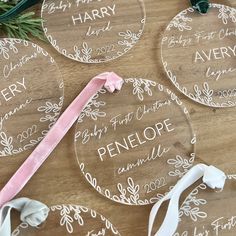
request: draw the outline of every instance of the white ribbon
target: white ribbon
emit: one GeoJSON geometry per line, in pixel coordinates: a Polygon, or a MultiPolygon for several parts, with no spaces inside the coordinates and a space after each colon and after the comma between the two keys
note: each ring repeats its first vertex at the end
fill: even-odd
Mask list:
{"type": "Polygon", "coordinates": [[[11,210],[14,209],[20,212],[20,218],[22,222],[27,223],[32,227],[36,227],[43,223],[47,218],[48,217],[49,209],[47,206],[40,202],[26,198],[21,198],[13,200],[12,201],[4,205],[0,210],[0,236],[11,236],[11,210]]]}
{"type": "Polygon", "coordinates": [[[173,236],[177,229],[179,221],[179,200],[182,193],[193,184],[203,176],[203,182],[209,187],[213,189],[223,189],[225,184],[226,176],[222,171],[212,166],[208,166],[204,164],[199,164],[190,169],[183,178],[179,180],[175,186],[167,195],[154,205],[151,211],[149,219],[148,236],[151,236],[153,225],[158,212],[163,202],[170,200],[167,212],[164,220],[160,228],[156,233],[155,236],[173,236]]]}

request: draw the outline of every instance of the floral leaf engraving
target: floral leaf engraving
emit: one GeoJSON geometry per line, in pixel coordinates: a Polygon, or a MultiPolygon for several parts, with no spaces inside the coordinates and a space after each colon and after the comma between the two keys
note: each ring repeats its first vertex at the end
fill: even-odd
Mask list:
{"type": "Polygon", "coordinates": [[[132,48],[139,40],[143,32],[145,23],[146,21],[146,17],[142,19],[141,20],[142,28],[136,33],[133,32],[129,29],[125,30],[127,31],[120,32],[119,31],[118,36],[122,38],[118,41],[118,45],[124,46],[123,52],[119,52],[116,54],[121,55],[125,52],[126,52],[132,48]]]}
{"type": "Polygon", "coordinates": [[[99,193],[114,201],[130,205],[144,205],[154,203],[158,201],[163,198],[166,195],[164,194],[157,193],[156,196],[152,197],[149,199],[143,199],[145,200],[140,199],[140,187],[137,183],[136,185],[134,181],[130,176],[127,180],[127,184],[128,185],[124,186],[120,183],[117,184],[117,189],[119,193],[119,195],[114,194],[108,189],[102,190],[102,189],[99,185],[97,179],[91,175],[91,173],[85,171],[85,164],[81,162],[80,167],[80,168],[87,180],[99,193]]]}
{"type": "Polygon", "coordinates": [[[236,21],[236,10],[234,8],[230,7],[224,5],[214,4],[215,7],[219,8],[219,11],[218,18],[221,19],[224,24],[228,24],[228,21],[231,20],[234,24],[236,21]]]}
{"type": "Polygon", "coordinates": [[[11,155],[13,152],[13,144],[12,146],[13,141],[13,137],[7,137],[7,134],[4,132],[0,132],[0,136],[1,140],[0,142],[3,147],[5,147],[2,149],[4,150],[0,152],[1,153],[0,156],[11,155]]]}
{"type": "Polygon", "coordinates": [[[7,60],[10,58],[9,53],[11,49],[15,54],[18,53],[18,48],[14,45],[17,43],[21,42],[21,40],[13,39],[12,39],[5,38],[0,40],[0,56],[4,56],[2,57],[7,60]]]}
{"type": "Polygon", "coordinates": [[[50,122],[49,127],[50,128],[54,125],[60,113],[63,103],[63,97],[60,97],[60,99],[59,103],[52,103],[47,101],[46,103],[45,101],[45,105],[38,107],[37,111],[42,112],[45,114],[44,116],[40,118],[40,122],[50,122]]]}
{"type": "Polygon", "coordinates": [[[83,213],[88,212],[88,209],[84,207],[80,206],[70,205],[57,205],[59,206],[55,206],[51,207],[51,210],[54,211],[59,210],[60,212],[61,217],[60,224],[62,226],[66,226],[67,232],[69,233],[73,233],[74,229],[73,230],[73,225],[74,221],[78,221],[76,222],[81,226],[85,225],[84,224],[84,220],[82,216],[80,215],[83,213]]]}
{"type": "MultiPolygon", "coordinates": [[[[192,30],[192,28],[189,24],[191,21],[192,23],[192,18],[187,16],[188,13],[190,12],[194,12],[194,9],[192,8],[188,8],[177,15],[170,23],[167,28],[168,32],[169,31],[173,28],[177,28],[180,31],[189,30],[187,31],[192,30]]],[[[218,8],[219,10],[218,18],[222,20],[223,24],[227,24],[230,19],[234,24],[236,21],[236,10],[233,8],[228,6],[217,4],[210,4],[211,7],[218,8]]]]}
{"type": "Polygon", "coordinates": [[[6,133],[2,131],[1,133],[0,131],[0,137],[1,139],[0,143],[3,147],[3,150],[0,150],[0,157],[2,157],[10,155],[17,154],[24,150],[24,149],[21,148],[15,149],[13,145],[13,137],[11,136],[8,137],[6,133]]]}
{"type": "Polygon", "coordinates": [[[22,229],[27,229],[29,227],[28,223],[22,223],[12,232],[11,236],[19,236],[21,232],[22,229]]]}
{"type": "Polygon", "coordinates": [[[187,16],[188,13],[190,12],[194,12],[194,10],[193,8],[189,8],[185,10],[178,14],[170,23],[167,28],[168,32],[169,31],[173,28],[177,28],[180,31],[188,30],[188,31],[192,30],[192,28],[189,24],[191,21],[192,23],[192,18],[187,16]]]}
{"type": "Polygon", "coordinates": [[[211,105],[212,99],[213,101],[212,97],[214,92],[212,89],[211,90],[208,83],[206,82],[204,82],[203,85],[203,89],[200,89],[198,85],[196,83],[194,86],[194,90],[195,94],[191,94],[192,97],[195,97],[196,100],[200,102],[202,102],[206,104],[211,105]]]}
{"type": "Polygon", "coordinates": [[[70,209],[68,207],[64,206],[62,206],[61,212],[60,214],[62,217],[60,221],[60,225],[63,226],[65,225],[67,230],[69,233],[73,233],[73,228],[72,224],[73,222],[73,218],[69,215],[70,213],[70,209]]]}
{"type": "Polygon", "coordinates": [[[177,232],[172,236],[188,236],[188,231],[184,231],[182,234],[177,232]]]}
{"type": "Polygon", "coordinates": [[[9,50],[6,46],[5,48],[5,42],[2,40],[0,40],[0,56],[1,54],[4,58],[5,59],[9,59],[9,53],[8,55],[9,50]]]}
{"type": "Polygon", "coordinates": [[[106,90],[104,89],[100,89],[100,90],[88,103],[81,113],[79,117],[77,122],[82,124],[84,117],[88,117],[95,121],[100,117],[105,117],[106,115],[107,114],[99,109],[107,104],[103,101],[98,101],[99,95],[101,94],[105,94],[106,92],[106,90]]]}
{"type": "MultiPolygon", "coordinates": [[[[104,223],[104,229],[111,230],[111,232],[115,235],[120,235],[116,228],[114,227],[110,221],[109,221],[103,216],[94,211],[87,208],[83,206],[73,205],[55,205],[57,206],[53,206],[49,209],[53,212],[59,211],[60,217],[59,224],[66,229],[67,233],[71,234],[74,233],[75,226],[78,227],[78,225],[82,227],[87,224],[86,220],[88,219],[88,213],[93,219],[97,218],[102,222],[104,223]],[[83,216],[84,212],[86,215],[86,217],[83,216]]],[[[19,236],[22,230],[25,229],[30,228],[29,224],[25,223],[22,223],[12,232],[12,236],[19,236]]],[[[93,228],[93,225],[90,225],[91,229],[93,228]]]]}
{"type": "Polygon", "coordinates": [[[128,30],[124,32],[119,32],[119,36],[125,39],[122,41],[118,41],[118,44],[124,46],[126,46],[128,48],[132,48],[138,41],[140,37],[139,34],[134,33],[130,30],[128,30]]]}
{"type": "Polygon", "coordinates": [[[194,161],[195,155],[192,154],[192,157],[190,159],[186,159],[180,156],[181,155],[176,155],[175,159],[168,159],[167,162],[170,165],[174,165],[175,169],[174,171],[170,171],[169,174],[169,176],[175,177],[178,176],[180,178],[184,176],[192,166],[194,161]]]}
{"type": "Polygon", "coordinates": [[[74,46],[74,48],[75,54],[74,59],[78,60],[82,62],[93,62],[92,58],[91,60],[93,49],[88,46],[87,42],[83,42],[81,50],[78,46],[74,46]]]}
{"type": "Polygon", "coordinates": [[[112,199],[116,201],[118,201],[125,204],[140,205],[142,205],[150,203],[154,203],[158,201],[163,198],[165,194],[158,194],[154,197],[153,197],[149,200],[146,199],[141,201],[139,191],[140,193],[140,185],[136,184],[135,183],[132,177],[128,177],[127,182],[128,186],[126,187],[125,187],[120,183],[117,184],[117,190],[118,190],[120,194],[119,196],[115,195],[113,195],[112,199]]]}
{"type": "Polygon", "coordinates": [[[207,213],[203,211],[200,210],[199,206],[207,204],[207,201],[204,199],[198,198],[197,196],[200,190],[204,190],[208,187],[206,185],[202,183],[191,192],[185,200],[180,208],[179,214],[180,222],[183,215],[190,217],[195,223],[198,219],[199,218],[205,218],[207,217],[207,213]]]}
{"type": "Polygon", "coordinates": [[[129,203],[137,204],[140,197],[139,198],[139,194],[140,186],[139,185],[135,185],[134,180],[130,177],[127,179],[128,187],[125,189],[120,182],[119,184],[118,182],[117,187],[118,191],[119,189],[120,194],[120,198],[124,201],[128,202],[129,203]],[[129,196],[126,195],[129,194],[129,196]]]}
{"type": "Polygon", "coordinates": [[[230,180],[236,180],[236,175],[227,175],[227,178],[230,180]]]}
{"type": "Polygon", "coordinates": [[[155,87],[157,84],[153,81],[143,79],[139,78],[129,78],[124,80],[126,81],[124,82],[128,83],[132,83],[133,85],[133,95],[137,95],[140,101],[143,101],[144,99],[144,93],[146,93],[149,95],[147,96],[152,96],[153,94],[151,87],[155,87]]]}

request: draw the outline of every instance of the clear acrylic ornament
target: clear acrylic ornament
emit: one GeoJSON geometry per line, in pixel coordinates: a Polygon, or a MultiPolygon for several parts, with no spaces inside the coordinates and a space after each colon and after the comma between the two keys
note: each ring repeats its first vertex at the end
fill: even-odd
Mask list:
{"type": "Polygon", "coordinates": [[[87,104],[78,120],[75,137],[75,148],[80,169],[88,182],[101,194],[110,199],[117,202],[130,205],[144,205],[153,203],[159,200],[177,181],[193,165],[195,154],[195,145],[196,139],[191,126],[187,110],[177,96],[168,89],[153,81],[143,79],[127,78],[120,93],[110,94],[103,89],[87,104]]]}
{"type": "Polygon", "coordinates": [[[52,45],[58,52],[69,58],[80,62],[89,63],[100,63],[112,60],[121,56],[131,49],[139,40],[143,32],[146,18],[144,4],[143,0],[121,0],[117,1],[109,0],[98,1],[84,0],[64,0],[60,1],[54,0],[44,0],[42,7],[42,11],[41,15],[44,20],[43,27],[45,34],[52,45]]]}
{"type": "Polygon", "coordinates": [[[12,236],[50,236],[55,235],[59,236],[72,235],[78,235],[93,236],[97,235],[116,236],[120,236],[120,235],[116,228],[112,224],[109,220],[95,211],[82,206],[74,205],[58,205],[50,207],[49,216],[45,223],[37,228],[33,228],[26,223],[22,223],[13,231],[12,236]]]}
{"type": "Polygon", "coordinates": [[[210,11],[205,15],[200,14],[192,8],[188,8],[180,13],[170,22],[165,31],[162,39],[161,48],[163,66],[169,78],[179,91],[180,91],[191,99],[202,104],[213,107],[232,107],[236,105],[236,65],[235,61],[236,55],[236,46],[235,42],[236,36],[236,9],[226,6],[218,4],[210,4],[210,11]]]}
{"type": "Polygon", "coordinates": [[[32,147],[42,140],[52,126],[56,121],[60,113],[63,102],[63,81],[57,65],[51,56],[44,50],[36,44],[18,39],[12,39],[6,38],[0,40],[0,71],[1,75],[0,92],[0,157],[9,156],[19,153],[32,147]]]}

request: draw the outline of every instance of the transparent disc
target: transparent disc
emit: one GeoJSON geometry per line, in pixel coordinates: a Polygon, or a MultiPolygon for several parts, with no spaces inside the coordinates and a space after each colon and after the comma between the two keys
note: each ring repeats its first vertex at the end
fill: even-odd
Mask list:
{"type": "Polygon", "coordinates": [[[215,192],[211,189],[207,188],[205,184],[201,184],[196,187],[188,196],[182,204],[180,210],[180,223],[177,232],[173,235],[175,236],[236,236],[236,211],[235,198],[236,180],[236,176],[229,176],[230,179],[227,180],[223,192],[215,192]]]}
{"type": "Polygon", "coordinates": [[[193,164],[195,155],[194,150],[196,138],[192,130],[187,109],[183,105],[181,101],[169,90],[153,81],[133,78],[125,79],[125,84],[119,93],[111,94],[103,89],[88,103],[78,120],[75,137],[75,148],[80,169],[89,183],[100,193],[110,199],[120,203],[131,205],[143,205],[155,202],[161,198],[193,164]]]}
{"type": "Polygon", "coordinates": [[[28,149],[37,144],[46,134],[51,127],[56,121],[60,113],[63,101],[63,81],[57,65],[51,56],[39,46],[30,42],[17,39],[9,39],[0,39],[0,90],[0,157],[16,154],[28,149]]]}
{"type": "Polygon", "coordinates": [[[20,225],[13,231],[12,236],[50,236],[55,235],[59,236],[72,235],[80,235],[89,236],[102,235],[111,236],[120,235],[116,228],[103,216],[94,211],[82,206],[74,205],[58,205],[50,208],[49,216],[47,220],[41,227],[37,228],[33,228],[26,223],[23,223],[20,225]]]}
{"type": "Polygon", "coordinates": [[[67,57],[74,60],[86,63],[99,63],[109,61],[123,55],[137,43],[142,35],[145,23],[145,10],[143,0],[121,0],[117,1],[111,0],[94,1],[88,0],[65,0],[61,1],[55,0],[44,0],[42,8],[42,17],[45,21],[43,24],[44,31],[48,39],[56,50],[67,57]]]}
{"type": "Polygon", "coordinates": [[[227,6],[216,4],[212,4],[208,14],[202,15],[190,8],[183,11],[174,18],[166,28],[162,41],[162,61],[166,72],[169,78],[177,88],[191,99],[202,104],[213,107],[231,107],[236,105],[236,46],[235,42],[236,36],[236,9],[227,6]]]}

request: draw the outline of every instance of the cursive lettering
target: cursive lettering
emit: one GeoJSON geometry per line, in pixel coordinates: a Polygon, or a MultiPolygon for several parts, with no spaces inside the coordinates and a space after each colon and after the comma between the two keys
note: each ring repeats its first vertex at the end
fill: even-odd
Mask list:
{"type": "Polygon", "coordinates": [[[231,73],[236,72],[236,68],[232,68],[219,70],[214,71],[210,68],[212,67],[208,67],[206,74],[206,77],[211,79],[215,79],[213,80],[217,81],[224,75],[231,73]]]}
{"type": "Polygon", "coordinates": [[[202,41],[209,41],[214,39],[217,34],[217,31],[208,32],[202,31],[198,31],[200,32],[196,32],[194,35],[197,43],[200,43],[202,41]]]}
{"type": "Polygon", "coordinates": [[[37,58],[38,55],[37,52],[34,52],[33,54],[29,56],[27,55],[22,56],[19,60],[18,63],[14,64],[12,62],[8,65],[5,65],[3,71],[4,78],[8,78],[13,71],[22,67],[26,64],[33,59],[37,58]]]}
{"type": "MultiPolygon", "coordinates": [[[[88,4],[92,2],[94,2],[94,0],[80,0],[76,0],[76,3],[77,7],[81,4],[88,4]]],[[[103,0],[95,0],[96,1],[100,2],[103,0]]]]}
{"type": "Polygon", "coordinates": [[[106,132],[107,134],[108,128],[107,126],[104,126],[100,128],[96,127],[98,126],[96,124],[93,129],[94,130],[85,129],[85,130],[81,132],[82,131],[78,131],[76,134],[76,138],[75,136],[76,140],[78,140],[80,136],[82,140],[82,144],[85,144],[91,140],[91,138],[101,139],[104,134],[105,136],[106,132]]]}
{"type": "Polygon", "coordinates": [[[96,230],[89,231],[86,235],[87,236],[105,236],[106,232],[106,230],[107,229],[103,228],[97,233],[93,232],[96,230]]]}
{"type": "Polygon", "coordinates": [[[57,2],[59,3],[52,3],[44,5],[45,6],[43,7],[48,9],[48,14],[51,14],[57,12],[55,11],[60,11],[65,12],[66,10],[71,8],[72,4],[68,1],[66,3],[62,1],[57,2]]]}
{"type": "Polygon", "coordinates": [[[161,108],[165,106],[169,106],[171,105],[171,101],[169,100],[165,100],[167,101],[157,101],[150,106],[144,105],[139,107],[136,112],[136,119],[138,120],[142,120],[144,116],[151,113],[155,113],[161,108]]]}
{"type": "Polygon", "coordinates": [[[3,126],[3,122],[6,121],[18,112],[23,109],[29,104],[33,101],[32,100],[31,98],[29,99],[28,99],[22,104],[21,104],[17,107],[7,113],[0,117],[0,130],[2,130],[3,126]]]}
{"type": "Polygon", "coordinates": [[[192,38],[188,38],[186,37],[185,39],[183,35],[178,36],[180,37],[175,37],[173,36],[168,38],[168,37],[163,38],[162,43],[162,44],[167,43],[168,48],[173,48],[177,46],[187,47],[187,46],[191,45],[192,41],[192,38]]]}
{"type": "Polygon", "coordinates": [[[206,229],[205,230],[205,226],[203,226],[201,231],[198,230],[196,226],[194,229],[194,233],[193,236],[209,236],[210,231],[206,229]]]}
{"type": "Polygon", "coordinates": [[[134,112],[130,112],[130,113],[123,115],[123,116],[120,114],[112,118],[111,118],[110,122],[113,129],[116,130],[117,130],[117,127],[120,126],[127,125],[132,121],[134,116],[134,112]]]}
{"type": "Polygon", "coordinates": [[[166,148],[161,146],[163,145],[158,145],[155,147],[153,147],[152,151],[146,156],[148,157],[142,158],[141,158],[131,163],[129,163],[125,166],[124,167],[120,167],[117,171],[119,175],[123,173],[127,172],[133,169],[141,166],[145,164],[153,161],[163,156],[170,151],[171,148],[166,148]]]}
{"type": "Polygon", "coordinates": [[[219,33],[219,39],[222,40],[228,37],[232,37],[231,36],[235,37],[236,35],[236,28],[232,29],[226,28],[228,29],[221,29],[219,33]]]}
{"type": "Polygon", "coordinates": [[[218,236],[220,231],[226,230],[230,230],[236,226],[236,216],[232,216],[232,217],[228,219],[227,218],[225,223],[225,219],[224,217],[221,217],[212,222],[211,225],[213,228],[215,232],[216,236],[218,236]]]}
{"type": "Polygon", "coordinates": [[[102,33],[104,33],[108,31],[111,31],[112,30],[112,26],[110,25],[111,23],[109,20],[103,27],[96,29],[92,29],[92,25],[91,27],[90,25],[87,31],[86,36],[90,37],[91,36],[98,36],[102,33]]]}

